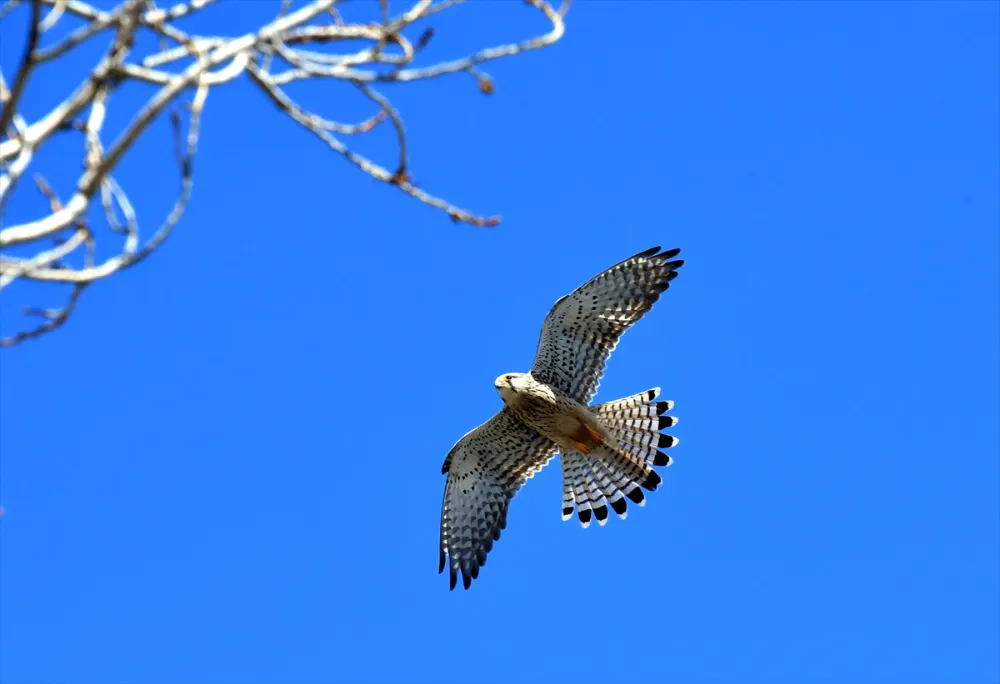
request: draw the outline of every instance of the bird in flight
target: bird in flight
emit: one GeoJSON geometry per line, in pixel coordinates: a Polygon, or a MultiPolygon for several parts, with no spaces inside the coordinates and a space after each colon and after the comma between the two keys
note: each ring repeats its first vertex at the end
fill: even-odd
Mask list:
{"type": "Polygon", "coordinates": [[[588,405],[597,391],[607,361],[623,333],[649,310],[675,277],[684,260],[673,260],[681,250],[652,247],[611,267],[556,302],[545,318],[531,372],[502,374],[494,383],[505,405],[496,415],[461,438],[448,453],[441,472],[447,474],[441,516],[439,574],[449,565],[451,590],[455,589],[459,572],[468,590],[506,524],[509,503],[521,486],[559,453],[562,470],[563,495],[562,518],[567,521],[575,511],[584,528],[594,519],[603,526],[608,518],[608,506],[624,520],[628,501],[640,507],[646,502],[643,490],[654,491],[662,480],[652,466],[668,466],[672,459],[660,449],[676,446],[678,439],[659,431],[676,424],[677,418],[663,414],[672,408],[673,401],[658,401],[659,387],[607,403],[588,405]]]}

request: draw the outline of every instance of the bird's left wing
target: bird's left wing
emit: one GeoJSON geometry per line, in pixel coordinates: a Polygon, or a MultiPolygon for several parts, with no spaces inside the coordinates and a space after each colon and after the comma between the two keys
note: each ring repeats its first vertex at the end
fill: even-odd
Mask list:
{"type": "Polygon", "coordinates": [[[677,248],[661,252],[658,246],[630,257],[609,268],[555,303],[544,321],[531,373],[538,380],[558,388],[572,398],[584,404],[589,403],[596,392],[607,361],[623,333],[649,310],[669,285],[685,261],[672,259],[681,251],[677,248]]]}
{"type": "Polygon", "coordinates": [[[554,443],[526,426],[505,407],[493,417],[461,438],[445,458],[442,473],[448,473],[442,506],[439,573],[443,571],[448,558],[450,571],[450,588],[454,589],[460,571],[466,590],[478,575],[487,555],[505,527],[509,502],[524,482],[540,470],[552,457],[557,447],[554,443]]]}

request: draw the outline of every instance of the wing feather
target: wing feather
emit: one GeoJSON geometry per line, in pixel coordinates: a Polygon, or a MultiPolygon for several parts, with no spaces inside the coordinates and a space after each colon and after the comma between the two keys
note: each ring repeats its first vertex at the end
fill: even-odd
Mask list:
{"type": "Polygon", "coordinates": [[[596,276],[570,294],[559,299],[549,312],[543,324],[531,373],[538,380],[556,387],[572,398],[586,405],[596,393],[608,359],[623,333],[646,313],[669,286],[684,260],[672,260],[681,250],[675,249],[662,252],[658,246],[622,261],[596,276]]]}
{"type": "Polygon", "coordinates": [[[455,589],[458,574],[462,574],[463,586],[468,589],[505,526],[510,501],[522,485],[543,467],[552,457],[556,449],[555,444],[526,426],[505,407],[488,421],[463,436],[446,457],[443,468],[448,474],[443,498],[440,537],[439,574],[448,564],[450,572],[450,588],[455,589]]]}

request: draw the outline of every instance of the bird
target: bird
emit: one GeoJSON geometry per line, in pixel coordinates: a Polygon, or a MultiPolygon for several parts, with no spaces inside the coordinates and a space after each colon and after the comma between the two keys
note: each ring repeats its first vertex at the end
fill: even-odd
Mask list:
{"type": "Polygon", "coordinates": [[[678,423],[676,416],[664,415],[673,408],[673,401],[659,400],[659,386],[606,403],[591,405],[609,358],[623,333],[651,309],[685,262],[677,258],[680,248],[662,251],[659,245],[619,262],[556,301],[544,320],[533,364],[528,373],[504,373],[494,381],[504,406],[497,414],[460,438],[447,454],[441,472],[446,475],[440,526],[439,575],[449,566],[450,591],[456,588],[459,573],[467,591],[505,527],[510,503],[523,484],[559,454],[562,473],[562,520],[570,520],[575,509],[581,525],[586,529],[594,518],[602,527],[608,520],[608,506],[624,520],[629,502],[642,507],[645,503],[644,491],[655,491],[662,479],[652,466],[669,466],[672,460],[663,450],[677,445],[678,439],[661,431],[678,423]]]}

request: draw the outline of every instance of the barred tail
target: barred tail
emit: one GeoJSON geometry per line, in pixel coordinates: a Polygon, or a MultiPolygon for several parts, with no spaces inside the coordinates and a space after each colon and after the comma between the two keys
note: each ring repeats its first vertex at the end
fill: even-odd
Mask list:
{"type": "Polygon", "coordinates": [[[563,482],[563,520],[570,518],[575,506],[581,524],[587,528],[594,517],[601,526],[607,522],[609,505],[623,520],[627,513],[627,499],[642,507],[646,501],[642,489],[654,491],[662,480],[652,466],[669,466],[672,459],[660,448],[670,448],[678,443],[677,438],[658,432],[677,423],[677,417],[662,415],[673,407],[672,401],[655,401],[661,389],[654,388],[636,395],[591,407],[615,442],[594,449],[587,454],[570,451],[561,455],[563,482]]]}

